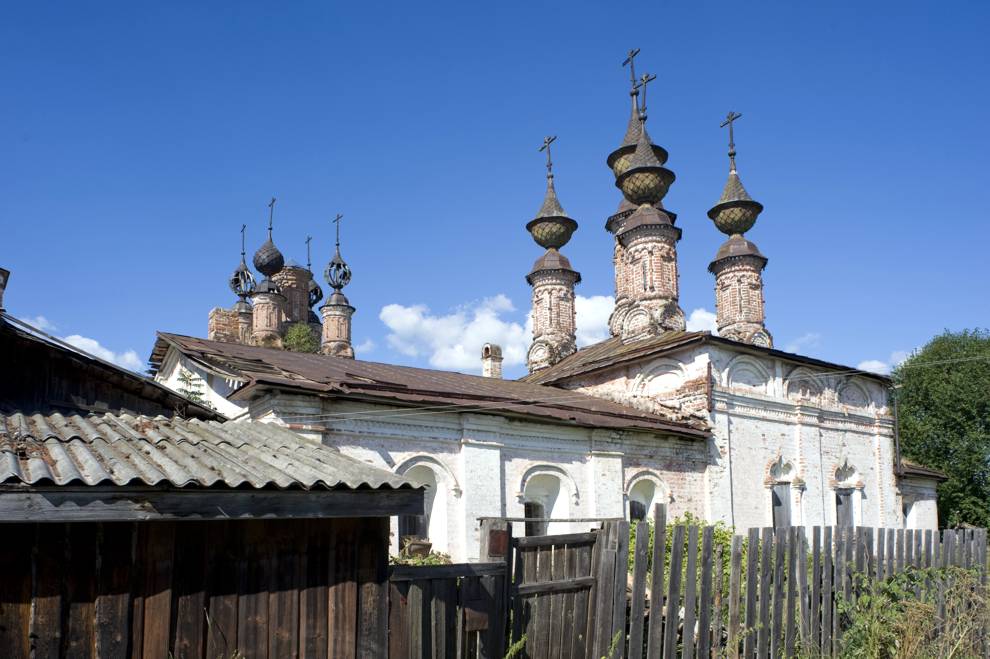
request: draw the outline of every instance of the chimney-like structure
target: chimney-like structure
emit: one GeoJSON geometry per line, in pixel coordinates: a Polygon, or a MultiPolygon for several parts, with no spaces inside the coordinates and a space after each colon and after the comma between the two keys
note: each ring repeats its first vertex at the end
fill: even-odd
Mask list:
{"type": "Polygon", "coordinates": [[[255,267],[265,278],[257,285],[253,293],[252,336],[251,342],[256,345],[270,347],[281,347],[285,321],[285,306],[286,300],[278,286],[273,280],[273,276],[280,272],[284,266],[284,257],[272,241],[272,229],[273,211],[276,200],[274,196],[269,204],[270,212],[267,241],[255,253],[253,261],[255,267]]]}
{"type": "Polygon", "coordinates": [[[320,308],[323,320],[321,350],[324,354],[354,359],[354,351],[352,345],[351,320],[356,308],[351,306],[342,289],[350,282],[352,275],[350,268],[342,258],[340,252],[339,228],[342,215],[338,214],[334,221],[336,225],[336,242],[335,255],[328,264],[324,272],[325,279],[333,290],[326,303],[320,308]]]}
{"type": "Polygon", "coordinates": [[[253,326],[253,309],[247,300],[253,293],[256,287],[255,279],[246,264],[245,251],[245,235],[246,225],[242,225],[242,238],[241,261],[230,277],[229,282],[230,289],[237,295],[238,301],[230,309],[216,308],[210,311],[208,322],[208,339],[213,340],[240,343],[250,343],[253,326]]]}
{"type": "Polygon", "coordinates": [[[572,268],[567,258],[559,252],[579,225],[565,213],[556,196],[549,145],[557,138],[548,136],[540,150],[547,152],[547,188],[544,201],[537,215],[526,227],[537,243],[547,250],[536,262],[526,279],[533,289],[532,298],[533,341],[528,352],[527,360],[529,371],[533,372],[550,366],[576,351],[576,332],[574,287],[580,280],[580,274],[572,268]]]}
{"type": "Polygon", "coordinates": [[[730,111],[722,126],[729,126],[729,153],[730,167],[729,176],[721,197],[716,205],[707,212],[718,229],[730,237],[720,248],[708,269],[715,277],[717,329],[720,336],[741,342],[766,347],[773,347],[772,337],[765,327],[765,311],[762,273],[768,261],[754,244],[742,236],[753,226],[764,207],[751,198],[743,186],[736,169],[733,124],[741,115],[730,111]]]}
{"type": "Polygon", "coordinates": [[[482,374],[484,377],[502,379],[502,350],[500,346],[495,344],[487,343],[482,347],[482,374]]]}
{"type": "Polygon", "coordinates": [[[676,246],[682,231],[673,225],[677,216],[665,210],[662,202],[675,178],[674,172],[664,167],[668,152],[652,143],[646,129],[646,85],[656,78],[648,74],[636,79],[633,67],[637,50],[633,50],[625,63],[629,65],[632,79],[632,113],[623,142],[606,160],[616,178],[615,183],[625,197],[618,212],[607,220],[606,228],[615,238],[614,254],[616,306],[609,320],[610,333],[627,341],[659,335],[665,331],[686,329],[685,316],[679,305],[679,279],[676,246]],[[643,97],[639,103],[640,89],[643,97]]]}
{"type": "Polygon", "coordinates": [[[285,299],[284,311],[286,326],[298,323],[308,323],[310,310],[309,301],[309,282],[312,277],[308,269],[290,260],[279,272],[273,275],[272,279],[281,292],[285,299]]]}

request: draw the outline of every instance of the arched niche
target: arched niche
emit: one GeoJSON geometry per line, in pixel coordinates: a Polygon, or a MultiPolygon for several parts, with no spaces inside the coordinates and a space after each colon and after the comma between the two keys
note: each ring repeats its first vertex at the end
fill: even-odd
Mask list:
{"type": "MultiPolygon", "coordinates": [[[[572,502],[575,507],[579,504],[579,495],[574,481],[563,469],[550,465],[538,465],[528,469],[521,480],[518,496],[526,517],[537,517],[557,519],[567,519],[571,516],[572,502]]],[[[542,523],[526,523],[527,535],[539,535],[568,532],[568,524],[560,522],[542,523]]]]}
{"type": "Polygon", "coordinates": [[[433,551],[449,553],[451,520],[450,511],[454,498],[459,497],[461,490],[452,472],[443,464],[431,456],[416,456],[401,463],[396,469],[396,473],[416,484],[425,487],[423,515],[401,516],[398,521],[398,541],[401,547],[402,538],[407,535],[423,537],[433,544],[433,551]]]}
{"type": "Polygon", "coordinates": [[[630,479],[626,487],[627,513],[631,521],[646,520],[652,519],[654,505],[665,503],[669,500],[669,490],[659,477],[651,472],[640,472],[630,479]]]}
{"type": "Polygon", "coordinates": [[[633,390],[636,395],[649,396],[661,393],[674,391],[682,386],[686,378],[682,363],[673,360],[663,359],[655,362],[644,372],[638,375],[633,385],[633,390]]]}
{"type": "Polygon", "coordinates": [[[766,395],[769,391],[770,375],[766,368],[757,360],[747,355],[740,355],[731,361],[726,368],[723,375],[723,381],[727,387],[766,395]]]}
{"type": "Polygon", "coordinates": [[[866,408],[870,406],[870,397],[866,390],[858,383],[853,380],[847,380],[840,388],[838,394],[839,403],[849,407],[862,408],[866,408]]]}
{"type": "Polygon", "coordinates": [[[795,401],[809,401],[816,402],[820,401],[824,389],[824,385],[817,375],[813,374],[809,369],[802,367],[798,367],[791,371],[785,382],[785,391],[788,398],[795,401]]]}

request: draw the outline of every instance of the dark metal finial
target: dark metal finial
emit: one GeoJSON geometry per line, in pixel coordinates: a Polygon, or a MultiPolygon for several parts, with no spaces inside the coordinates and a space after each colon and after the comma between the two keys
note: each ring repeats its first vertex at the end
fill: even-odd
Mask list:
{"type": "Polygon", "coordinates": [[[642,102],[639,106],[639,115],[641,121],[645,122],[647,115],[647,85],[651,82],[655,80],[657,76],[653,74],[645,73],[640,79],[638,83],[635,83],[634,89],[638,92],[641,87],[643,91],[642,96],[642,102]]]}
{"type": "Polygon", "coordinates": [[[734,139],[733,125],[734,121],[742,117],[741,113],[730,111],[727,115],[725,120],[720,125],[720,127],[724,127],[728,126],[729,130],[729,149],[728,153],[730,160],[730,171],[736,171],[736,166],[735,159],[736,153],[734,139]]]}
{"type": "Polygon", "coordinates": [[[639,48],[634,48],[629,51],[627,58],[623,61],[622,66],[628,65],[630,69],[631,87],[630,94],[633,98],[633,102],[636,108],[637,114],[639,113],[639,104],[638,100],[639,92],[635,73],[634,58],[639,54],[640,50],[639,48]]]}
{"type": "Polygon", "coordinates": [[[336,227],[336,246],[339,252],[340,238],[339,240],[340,232],[340,221],[343,217],[343,215],[338,213],[332,221],[336,227]]]}
{"type": "Polygon", "coordinates": [[[555,136],[546,136],[543,141],[542,145],[539,149],[540,152],[546,151],[547,165],[546,163],[547,173],[547,179],[553,179],[551,152],[550,145],[558,138],[555,136]]]}
{"type": "Polygon", "coordinates": [[[307,252],[307,268],[311,273],[311,245],[312,237],[308,235],[305,241],[307,252]]]}
{"type": "Polygon", "coordinates": [[[242,224],[242,227],[240,231],[242,235],[242,247],[241,251],[242,261],[243,263],[245,260],[245,240],[246,224],[242,224]]]}
{"type": "Polygon", "coordinates": [[[270,201],[268,205],[270,212],[268,227],[268,235],[270,241],[272,234],[273,214],[276,201],[276,197],[273,196],[270,201]]]}

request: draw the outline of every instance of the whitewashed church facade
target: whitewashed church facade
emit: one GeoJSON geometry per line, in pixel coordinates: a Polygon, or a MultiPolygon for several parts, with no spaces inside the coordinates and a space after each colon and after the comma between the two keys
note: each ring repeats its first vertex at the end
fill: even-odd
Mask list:
{"type": "MultiPolygon", "coordinates": [[[[501,380],[501,349],[488,345],[482,353],[484,377],[353,360],[350,319],[355,310],[342,292],[352,275],[338,248],[324,274],[333,291],[318,316],[309,309],[323,298],[308,268],[285,264],[270,235],[253,260],[265,279],[256,285],[244,259],[230,280],[238,304],[211,312],[207,340],[160,333],[151,361],[155,379],[177,390],[198,385],[207,402],[226,415],[282,424],[344,453],[417,480],[428,487],[427,509],[421,518],[393,520],[393,535],[421,535],[457,560],[478,558],[480,517],[535,517],[563,520],[641,516],[657,502],[668,503],[671,516],[688,513],[742,529],[773,525],[848,525],[935,528],[937,472],[903,463],[898,453],[887,379],[881,376],[777,350],[765,322],[762,272],[768,261],[745,236],[764,207],[748,196],[737,173],[730,112],[729,177],[720,200],[707,214],[728,237],[707,269],[714,275],[718,333],[687,332],[679,300],[676,215],[664,208],[663,199],[674,180],[664,149],[649,140],[639,84],[631,90],[632,109],[624,140],[606,159],[623,198],[617,212],[607,220],[615,272],[616,306],[609,323],[611,338],[580,350],[576,348],[574,290],[582,278],[560,251],[578,226],[557,200],[547,138],[547,191],[542,207],[526,228],[545,251],[526,277],[533,289],[533,340],[528,357],[530,374],[520,381],[501,380]],[[303,325],[318,335],[322,354],[310,355],[281,349],[303,325]]],[[[516,525],[517,532],[561,532],[587,528],[587,522],[516,525]]]]}

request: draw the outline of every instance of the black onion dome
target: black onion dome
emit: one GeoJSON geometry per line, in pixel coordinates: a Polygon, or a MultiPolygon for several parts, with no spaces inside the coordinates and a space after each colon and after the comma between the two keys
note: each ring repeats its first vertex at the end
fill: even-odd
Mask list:
{"type": "MultiPolygon", "coordinates": [[[[324,277],[327,282],[334,290],[338,292],[350,282],[352,275],[350,268],[342,258],[338,247],[333,257],[324,270],[324,277]]],[[[332,294],[331,300],[334,298],[332,294]]]]}
{"type": "Polygon", "coordinates": [[[229,285],[232,291],[239,297],[244,298],[249,296],[254,292],[256,285],[254,277],[243,260],[232,274],[229,281],[229,285]]]}
{"type": "Polygon", "coordinates": [[[315,279],[311,276],[308,283],[308,298],[310,307],[314,306],[322,300],[324,295],[321,287],[316,283],[315,279]]]}
{"type": "Polygon", "coordinates": [[[282,254],[269,237],[256,252],[254,256],[253,261],[255,268],[266,277],[270,277],[283,269],[285,262],[282,254]]]}

